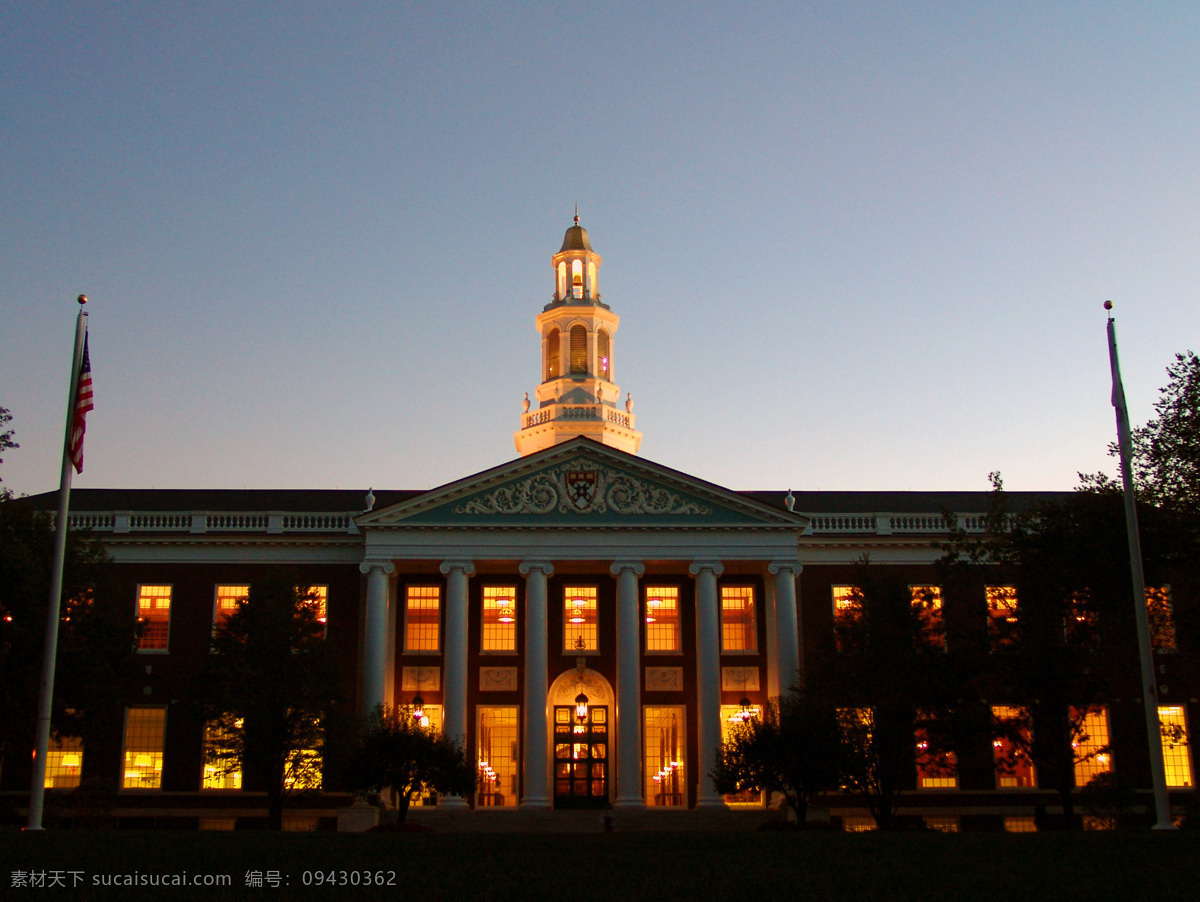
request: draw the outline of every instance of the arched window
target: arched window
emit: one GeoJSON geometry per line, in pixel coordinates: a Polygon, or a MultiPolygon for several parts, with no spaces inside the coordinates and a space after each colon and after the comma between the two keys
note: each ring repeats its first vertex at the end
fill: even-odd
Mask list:
{"type": "Polygon", "coordinates": [[[556,300],[564,300],[566,293],[566,266],[565,262],[560,262],[557,267],[556,292],[556,300]]]}
{"type": "Polygon", "coordinates": [[[560,358],[560,331],[556,328],[551,330],[547,337],[546,356],[546,380],[557,378],[561,375],[560,358]]]}
{"type": "Polygon", "coordinates": [[[587,373],[587,329],[581,325],[575,325],[570,332],[570,365],[572,374],[587,373]]]}
{"type": "Polygon", "coordinates": [[[572,261],[572,294],[577,299],[582,298],[583,294],[583,280],[582,261],[577,259],[572,261]]]}
{"type": "Polygon", "coordinates": [[[587,276],[587,289],[589,297],[597,297],[596,284],[596,267],[594,262],[589,262],[587,276]]]}
{"type": "Polygon", "coordinates": [[[597,339],[598,373],[601,378],[612,380],[612,369],[610,343],[610,337],[606,330],[601,329],[598,333],[597,339]]]}

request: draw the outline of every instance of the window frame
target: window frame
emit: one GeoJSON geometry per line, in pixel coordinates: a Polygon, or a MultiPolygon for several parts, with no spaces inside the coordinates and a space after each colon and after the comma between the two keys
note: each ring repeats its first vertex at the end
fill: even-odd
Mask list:
{"type": "Polygon", "coordinates": [[[440,655],[443,650],[443,633],[442,624],[444,588],[441,584],[435,582],[405,583],[404,590],[404,610],[402,630],[402,653],[408,655],[440,655]],[[415,598],[408,593],[415,589],[436,589],[436,614],[434,621],[436,632],[435,648],[414,648],[410,646],[410,619],[412,610],[411,603],[415,598]]]}
{"type": "Polygon", "coordinates": [[[921,629],[916,638],[919,643],[927,648],[944,652],[948,651],[948,643],[942,586],[934,584],[922,583],[909,585],[910,595],[910,604],[920,620],[921,629]],[[928,593],[929,597],[928,604],[920,597],[918,593],[928,593]]]}
{"type": "MultiPolygon", "coordinates": [[[[597,656],[601,654],[599,647],[600,620],[599,615],[599,586],[594,584],[590,585],[575,584],[577,585],[564,585],[562,591],[562,602],[563,655],[597,656]],[[575,598],[579,597],[586,601],[588,592],[592,593],[590,600],[595,607],[590,608],[594,611],[592,627],[595,636],[594,647],[576,648],[573,643],[568,612],[575,598]]],[[[590,609],[586,608],[580,609],[585,612],[590,609]]],[[[584,625],[588,623],[585,618],[584,625]]]]}
{"type": "MultiPolygon", "coordinates": [[[[645,585],[642,592],[643,638],[643,654],[650,655],[682,656],[684,652],[682,646],[681,587],[677,585],[645,585]],[[674,649],[650,648],[651,630],[648,619],[650,615],[650,600],[655,592],[671,593],[674,604],[674,649]]],[[[658,630],[664,629],[666,625],[657,627],[658,630]]],[[[665,596],[660,596],[660,600],[665,600],[665,596]]]]}
{"type": "Polygon", "coordinates": [[[484,585],[481,590],[480,601],[480,654],[490,656],[513,656],[519,654],[519,630],[520,620],[518,608],[517,585],[513,584],[503,584],[493,583],[484,585]],[[497,619],[495,623],[488,623],[488,592],[497,590],[506,592],[511,599],[513,622],[509,624],[503,624],[497,619]],[[486,648],[489,626],[511,629],[512,635],[511,648],[486,648]]]}
{"type": "Polygon", "coordinates": [[[720,618],[721,655],[759,655],[759,639],[758,602],[756,588],[753,583],[722,583],[719,588],[718,599],[720,618]],[[750,628],[745,632],[752,640],[752,647],[730,648],[726,642],[726,611],[736,610],[725,606],[726,592],[733,590],[749,590],[749,604],[743,608],[742,620],[749,622],[750,628]]]}
{"type": "Polygon", "coordinates": [[[166,597],[167,601],[166,616],[166,628],[162,646],[153,648],[143,647],[142,642],[146,632],[145,626],[138,638],[135,653],[140,654],[170,654],[171,614],[174,598],[174,585],[159,583],[138,583],[135,598],[135,621],[139,623],[147,622],[147,627],[152,620],[143,621],[142,614],[142,592],[144,588],[168,589],[165,596],[157,595],[147,596],[152,599],[166,597]]]}
{"type": "Polygon", "coordinates": [[[165,765],[165,754],[168,706],[164,705],[130,705],[125,707],[122,732],[122,772],[120,792],[145,792],[162,791],[162,776],[165,765]],[[160,731],[160,742],[157,752],[153,751],[134,750],[132,754],[158,755],[157,780],[156,785],[128,785],[130,768],[128,757],[130,753],[130,714],[134,711],[154,711],[161,712],[160,731]]]}

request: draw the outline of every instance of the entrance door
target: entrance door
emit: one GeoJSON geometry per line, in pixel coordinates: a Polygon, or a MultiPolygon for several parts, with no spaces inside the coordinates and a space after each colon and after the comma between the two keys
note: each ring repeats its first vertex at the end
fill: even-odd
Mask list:
{"type": "Polygon", "coordinates": [[[608,785],[607,781],[609,741],[607,715],[607,706],[589,706],[587,719],[581,722],[576,715],[576,707],[567,705],[554,707],[555,739],[555,808],[601,808],[607,805],[608,785]]]}

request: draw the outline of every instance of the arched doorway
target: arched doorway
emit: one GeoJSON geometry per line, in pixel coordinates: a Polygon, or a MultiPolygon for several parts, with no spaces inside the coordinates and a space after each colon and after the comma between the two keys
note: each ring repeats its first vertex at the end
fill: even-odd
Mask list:
{"type": "Polygon", "coordinates": [[[550,751],[554,808],[606,808],[612,796],[613,777],[615,773],[615,697],[611,686],[603,675],[585,667],[565,671],[555,679],[548,692],[548,711],[551,726],[550,751]],[[576,702],[581,695],[586,696],[586,703],[576,702]]]}

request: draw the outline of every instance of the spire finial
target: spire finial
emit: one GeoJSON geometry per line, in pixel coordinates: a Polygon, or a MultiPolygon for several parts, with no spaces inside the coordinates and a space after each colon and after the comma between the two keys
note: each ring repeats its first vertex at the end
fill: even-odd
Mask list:
{"type": "Polygon", "coordinates": [[[574,215],[574,223],[577,227],[579,224],[578,203],[576,200],[575,204],[574,215]]]}

